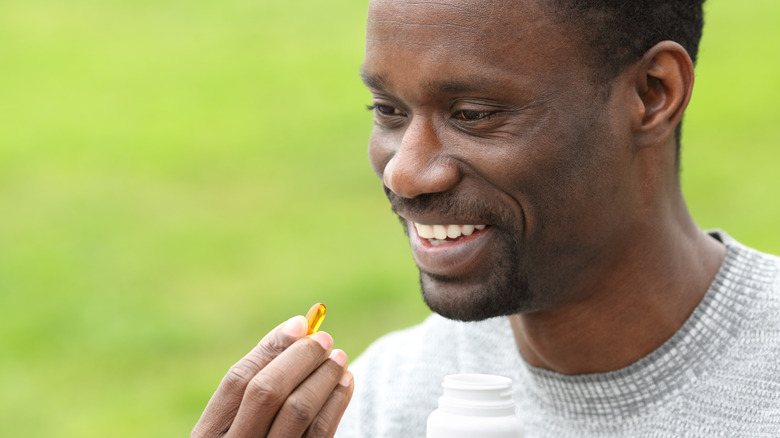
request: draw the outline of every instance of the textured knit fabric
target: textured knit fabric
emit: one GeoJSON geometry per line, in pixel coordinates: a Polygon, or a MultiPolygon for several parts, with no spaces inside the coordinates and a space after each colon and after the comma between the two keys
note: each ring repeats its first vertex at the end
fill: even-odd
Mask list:
{"type": "Polygon", "coordinates": [[[507,318],[496,318],[476,323],[455,322],[434,315],[418,326],[388,335],[375,342],[351,367],[356,380],[355,394],[337,433],[338,438],[424,437],[427,415],[436,408],[443,377],[455,373],[487,373],[507,376],[513,380],[517,412],[523,421],[527,438],[559,437],[780,437],[780,259],[747,248],[720,233],[719,238],[727,244],[727,255],[715,279],[701,302],[678,332],[659,348],[632,365],[612,372],[571,376],[531,367],[519,353],[507,318]]]}

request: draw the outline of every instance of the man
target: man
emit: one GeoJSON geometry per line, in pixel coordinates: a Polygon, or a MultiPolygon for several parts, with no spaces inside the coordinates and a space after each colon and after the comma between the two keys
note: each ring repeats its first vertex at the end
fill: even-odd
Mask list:
{"type": "MultiPolygon", "coordinates": [[[[337,431],[343,437],[424,437],[426,416],[435,408],[443,376],[460,371],[499,374],[513,378],[518,411],[528,437],[641,436],[778,436],[780,427],[780,261],[742,246],[720,231],[708,234],[697,228],[686,207],[679,184],[679,125],[693,89],[693,67],[702,25],[701,1],[679,0],[636,1],[518,0],[405,1],[371,0],[363,77],[374,98],[375,127],[370,140],[370,162],[408,234],[426,302],[437,313],[419,326],[387,336],[371,346],[353,368],[355,395],[337,431]]],[[[303,320],[297,316],[268,336],[226,375],[195,430],[196,436],[327,436],[335,431],[354,386],[342,351],[332,349],[332,339],[324,334],[304,338],[303,320]]]]}

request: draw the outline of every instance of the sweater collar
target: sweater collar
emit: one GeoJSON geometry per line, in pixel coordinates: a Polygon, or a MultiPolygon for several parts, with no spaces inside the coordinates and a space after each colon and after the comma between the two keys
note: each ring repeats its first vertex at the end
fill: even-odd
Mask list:
{"type": "Polygon", "coordinates": [[[714,280],[700,303],[680,329],[660,347],[633,364],[611,372],[579,375],[565,375],[534,367],[523,361],[527,395],[533,403],[547,411],[572,418],[600,416],[607,417],[625,417],[662,402],[667,398],[687,389],[720,363],[728,350],[751,319],[756,295],[767,289],[775,277],[777,268],[773,261],[760,253],[740,245],[724,233],[720,232],[714,236],[726,244],[727,254],[714,280]]]}

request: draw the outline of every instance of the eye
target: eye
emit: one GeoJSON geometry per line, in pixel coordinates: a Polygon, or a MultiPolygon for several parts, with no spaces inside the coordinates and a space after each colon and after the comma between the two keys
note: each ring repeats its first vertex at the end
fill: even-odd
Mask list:
{"type": "Polygon", "coordinates": [[[456,112],[453,116],[453,118],[464,121],[471,121],[482,120],[490,117],[494,113],[487,111],[479,111],[464,110],[456,112]]]}
{"type": "Polygon", "coordinates": [[[374,111],[380,115],[385,116],[398,116],[403,114],[399,109],[389,105],[378,104],[368,106],[369,111],[374,111]]]}

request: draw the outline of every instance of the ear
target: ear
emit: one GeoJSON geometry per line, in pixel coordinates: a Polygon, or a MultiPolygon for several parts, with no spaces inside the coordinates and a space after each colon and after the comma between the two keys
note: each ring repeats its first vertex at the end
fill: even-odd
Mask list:
{"type": "Polygon", "coordinates": [[[640,101],[643,111],[635,121],[636,143],[641,146],[650,146],[665,142],[674,137],[675,129],[680,122],[691,96],[694,82],[694,71],[691,59],[686,50],[677,43],[670,41],[663,41],[651,48],[636,66],[635,90],[640,101]]]}

